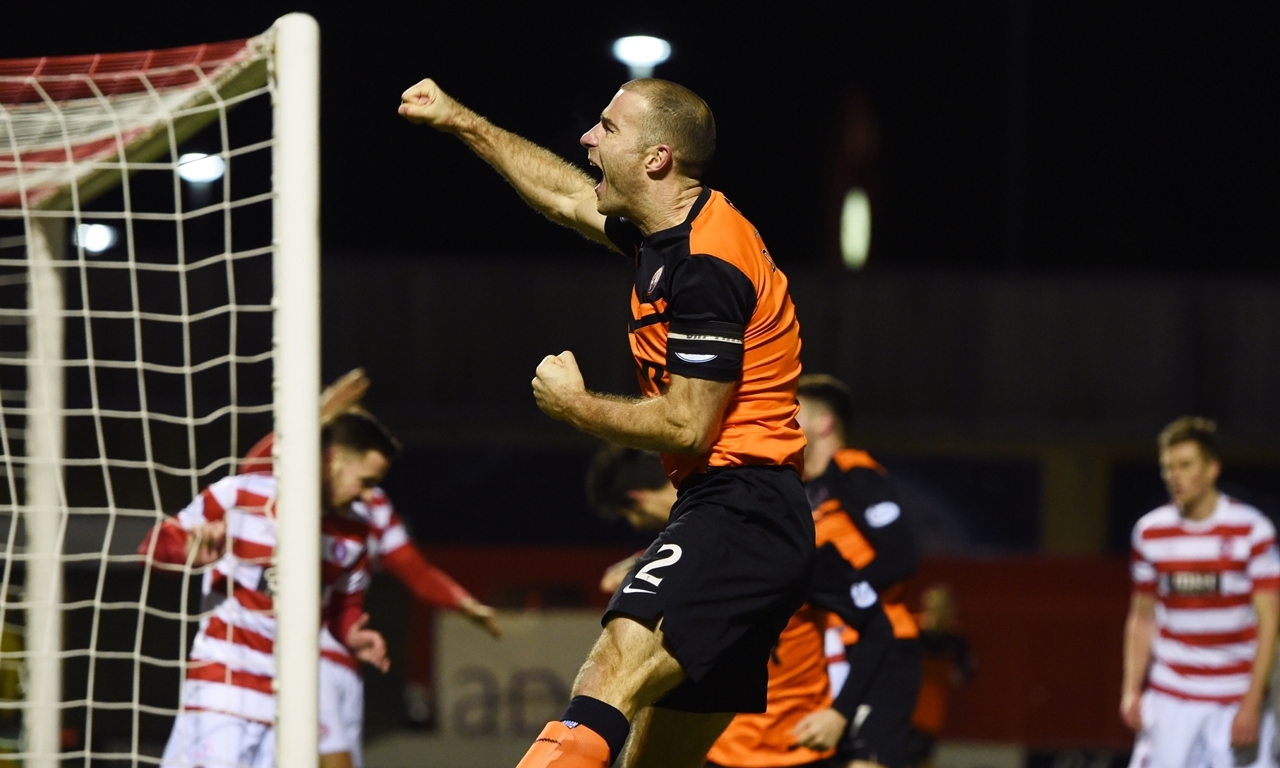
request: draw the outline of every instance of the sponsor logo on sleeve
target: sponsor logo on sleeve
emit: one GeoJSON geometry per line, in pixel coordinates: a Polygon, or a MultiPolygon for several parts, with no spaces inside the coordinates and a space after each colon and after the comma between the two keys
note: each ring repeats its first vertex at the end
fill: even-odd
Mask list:
{"type": "Polygon", "coordinates": [[[881,528],[893,522],[899,518],[901,513],[899,505],[890,501],[885,501],[869,507],[865,510],[865,517],[869,525],[874,528],[881,528]]]}
{"type": "Polygon", "coordinates": [[[878,596],[875,590],[869,583],[864,581],[853,585],[850,589],[851,598],[855,606],[860,609],[864,609],[868,608],[876,602],[878,596]]]}

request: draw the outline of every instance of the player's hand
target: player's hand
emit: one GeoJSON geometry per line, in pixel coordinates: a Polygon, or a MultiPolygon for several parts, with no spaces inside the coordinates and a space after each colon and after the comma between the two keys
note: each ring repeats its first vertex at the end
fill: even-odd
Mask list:
{"type": "Polygon", "coordinates": [[[502,630],[496,618],[496,612],[494,608],[483,604],[473,598],[468,597],[463,599],[459,606],[459,611],[465,616],[487,632],[496,639],[500,639],[502,635],[502,630]]]}
{"type": "Polygon", "coordinates": [[[1122,695],[1120,710],[1120,716],[1123,722],[1131,729],[1135,731],[1141,731],[1143,727],[1141,708],[1141,694],[1134,692],[1127,692],[1122,695]]]}
{"type": "Polygon", "coordinates": [[[608,567],[604,573],[599,586],[603,593],[614,594],[638,559],[638,555],[633,555],[608,567]]]}
{"type": "Polygon", "coordinates": [[[458,117],[468,110],[449,96],[430,78],[422,80],[402,93],[399,114],[415,124],[425,123],[439,130],[448,131],[456,128],[458,117]]]}
{"type": "Polygon", "coordinates": [[[1261,717],[1261,703],[1247,697],[1241,704],[1232,722],[1231,731],[1231,743],[1233,747],[1249,747],[1257,744],[1261,717]]]}
{"type": "Polygon", "coordinates": [[[368,391],[371,383],[363,368],[356,368],[341,377],[324,389],[321,398],[321,425],[328,425],[339,415],[358,403],[368,391]]]}
{"type": "Polygon", "coordinates": [[[809,714],[801,719],[792,732],[799,746],[818,751],[824,751],[833,747],[839,742],[848,724],[847,718],[833,707],[809,714]]]}
{"type": "Polygon", "coordinates": [[[387,646],[384,638],[378,631],[366,628],[370,618],[368,614],[362,614],[350,628],[345,639],[347,646],[358,660],[368,663],[384,673],[388,671],[390,666],[390,660],[387,654],[387,646]]]}
{"type": "Polygon", "coordinates": [[[217,520],[208,522],[194,529],[189,533],[187,541],[188,558],[193,567],[202,567],[218,561],[225,554],[226,542],[226,524],[224,520],[217,520]]]}
{"type": "Polygon", "coordinates": [[[558,355],[547,355],[537,367],[532,384],[534,397],[540,409],[548,415],[559,420],[568,421],[571,414],[573,400],[586,392],[585,385],[573,352],[565,351],[558,355]]]}

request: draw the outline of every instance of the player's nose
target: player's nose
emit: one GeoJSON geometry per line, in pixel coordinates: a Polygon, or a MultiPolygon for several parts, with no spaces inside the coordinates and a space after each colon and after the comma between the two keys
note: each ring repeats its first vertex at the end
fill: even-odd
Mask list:
{"type": "Polygon", "coordinates": [[[580,144],[586,148],[594,147],[598,145],[595,135],[596,128],[600,125],[598,123],[586,132],[580,137],[580,144]]]}

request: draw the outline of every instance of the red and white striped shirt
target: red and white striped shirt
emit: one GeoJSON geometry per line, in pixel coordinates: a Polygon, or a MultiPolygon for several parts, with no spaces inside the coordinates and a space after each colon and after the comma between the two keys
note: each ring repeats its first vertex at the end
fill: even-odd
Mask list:
{"type": "Polygon", "coordinates": [[[1221,494],[1213,513],[1203,520],[1186,520],[1174,505],[1165,505],[1143,516],[1133,528],[1132,575],[1135,591],[1156,596],[1155,620],[1157,632],[1152,645],[1152,663],[1148,678],[1148,687],[1179,698],[1228,703],[1239,701],[1248,690],[1257,649],[1257,619],[1252,600],[1255,591],[1280,589],[1280,566],[1274,525],[1258,510],[1221,494]]]}
{"type": "MultiPolygon", "coordinates": [[[[276,621],[273,602],[274,571],[271,565],[276,539],[274,508],[276,481],[270,474],[248,474],[228,477],[209,486],[175,517],[178,524],[189,531],[212,521],[224,520],[227,528],[226,553],[205,575],[204,593],[212,611],[202,619],[189,658],[184,689],[184,708],[218,711],[253,720],[273,723],[276,711],[273,690],[276,621]]],[[[323,604],[326,618],[341,625],[333,633],[340,638],[350,623],[338,616],[357,611],[369,582],[368,524],[356,515],[321,517],[323,604]]]]}

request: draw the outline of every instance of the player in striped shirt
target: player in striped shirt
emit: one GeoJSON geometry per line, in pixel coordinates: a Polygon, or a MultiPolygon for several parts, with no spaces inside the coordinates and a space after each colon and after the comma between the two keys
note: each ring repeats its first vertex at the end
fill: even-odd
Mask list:
{"type": "Polygon", "coordinates": [[[1140,518],[1133,530],[1132,573],[1134,588],[1125,634],[1125,668],[1120,711],[1125,723],[1140,732],[1131,768],[1198,766],[1273,766],[1274,719],[1264,700],[1275,648],[1280,601],[1280,565],[1273,524],[1257,510],[1217,491],[1216,485],[1221,469],[1214,421],[1185,416],[1168,425],[1158,437],[1160,468],[1172,501],[1140,518]]]}
{"type": "MultiPolygon", "coordinates": [[[[162,766],[244,766],[265,767],[274,765],[274,608],[275,478],[267,473],[235,475],[212,484],[176,516],[164,521],[142,546],[153,562],[186,567],[213,566],[204,572],[205,614],[190,652],[183,692],[183,708],[175,721],[162,766]]],[[[325,462],[324,513],[322,517],[322,617],[332,653],[342,650],[385,671],[388,665],[385,642],[379,633],[367,628],[362,599],[369,580],[368,522],[351,512],[351,504],[377,486],[399,446],[380,424],[367,415],[348,413],[335,418],[324,430],[325,462]]]]}

